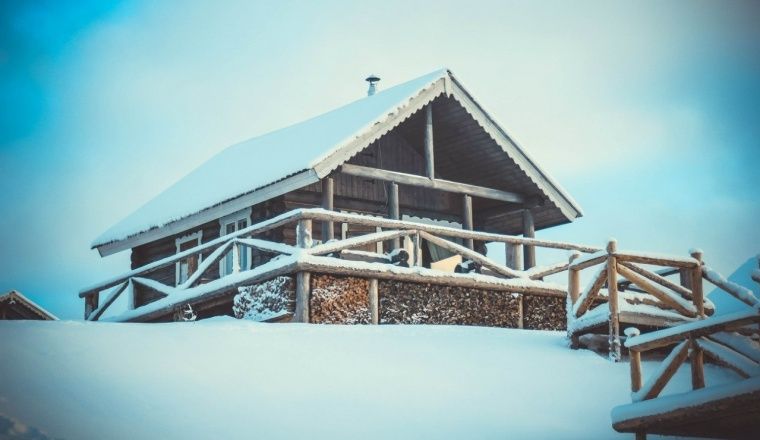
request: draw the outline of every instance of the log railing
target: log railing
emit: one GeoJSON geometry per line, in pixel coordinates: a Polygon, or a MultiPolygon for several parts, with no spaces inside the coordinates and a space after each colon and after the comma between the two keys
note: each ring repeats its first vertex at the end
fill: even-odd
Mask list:
{"type": "Polygon", "coordinates": [[[585,254],[598,252],[599,248],[584,245],[482,232],[312,208],[294,210],[133,270],[82,290],[78,296],[85,299],[85,319],[96,320],[131,286],[144,286],[158,293],[163,298],[126,313],[132,317],[156,316],[203,299],[214,297],[243,285],[253,284],[286,274],[295,274],[297,291],[295,321],[308,321],[308,293],[309,271],[319,269],[338,274],[364,272],[375,277],[389,277],[410,281],[427,282],[437,280],[458,285],[482,288],[493,288],[514,293],[565,296],[565,287],[539,282],[545,277],[565,271],[572,263],[565,261],[524,270],[514,262],[514,254],[519,254],[522,247],[568,250],[585,254]],[[431,273],[420,274],[423,241],[432,243],[474,264],[462,266],[475,273],[441,276],[431,273]],[[248,270],[243,270],[235,264],[231,274],[209,281],[202,278],[204,273],[217,265],[231,251],[236,258],[241,249],[253,249],[280,257],[248,270]],[[149,278],[150,274],[194,255],[204,255],[197,269],[180,285],[167,285],[149,278]],[[335,224],[359,225],[375,231],[367,234],[315,244],[312,239],[312,222],[322,222],[323,230],[335,224]],[[398,243],[406,237],[412,241],[414,249],[405,261],[400,261],[396,250],[384,254],[356,251],[360,247],[382,242],[398,243]],[[468,242],[504,242],[508,251],[506,263],[498,262],[472,249],[468,242]],[[281,228],[296,228],[296,243],[292,245],[259,238],[262,234],[281,228]],[[352,267],[345,259],[359,258],[366,262],[394,263],[410,267],[385,271],[375,266],[352,267]],[[460,239],[468,245],[460,245],[451,239],[460,239]],[[105,291],[105,299],[100,303],[100,295],[105,291]]]}
{"type": "Polygon", "coordinates": [[[568,305],[567,309],[568,333],[572,347],[579,347],[579,337],[606,324],[608,328],[609,355],[612,360],[619,361],[621,356],[620,335],[620,322],[651,327],[663,327],[701,318],[713,313],[712,304],[704,300],[702,278],[712,281],[717,277],[708,275],[712,271],[702,264],[702,251],[693,250],[690,257],[683,257],[619,251],[615,240],[610,240],[605,250],[580,257],[577,253],[570,256],[568,275],[568,305]],[[581,290],[581,271],[592,268],[596,270],[587,286],[581,290]],[[677,283],[665,277],[674,274],[681,274],[681,281],[677,283]],[[653,270],[641,265],[661,267],[653,270]],[[602,294],[602,287],[606,287],[606,295],[602,294]]]}
{"type": "MultiPolygon", "coordinates": [[[[760,376],[760,351],[745,333],[748,327],[760,323],[760,314],[756,305],[744,311],[709,318],[688,323],[662,330],[641,335],[636,328],[625,329],[628,338],[625,344],[630,353],[632,403],[654,399],[658,397],[682,364],[689,360],[691,367],[692,389],[696,390],[707,386],[704,369],[705,359],[732,370],[744,379],[760,376]],[[675,345],[650,377],[645,382],[642,367],[642,353],[675,345]]],[[[756,328],[750,330],[757,332],[756,328]]]]}

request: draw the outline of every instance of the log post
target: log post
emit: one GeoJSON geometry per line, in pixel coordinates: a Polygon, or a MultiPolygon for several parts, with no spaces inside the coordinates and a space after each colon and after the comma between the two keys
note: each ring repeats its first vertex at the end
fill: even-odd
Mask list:
{"type": "Polygon", "coordinates": [[[608,282],[607,284],[609,296],[609,356],[612,361],[619,362],[621,358],[621,350],[619,330],[619,319],[618,302],[616,257],[613,254],[617,251],[616,241],[612,239],[608,242],[607,249],[608,254],[607,261],[608,282]]]}
{"type": "Polygon", "coordinates": [[[505,243],[506,266],[516,270],[523,270],[523,266],[522,253],[523,249],[521,244],[517,244],[505,243]]]}
{"type": "MultiPolygon", "coordinates": [[[[394,182],[390,182],[388,185],[388,217],[391,219],[398,220],[400,219],[399,200],[398,184],[394,182]]],[[[400,238],[394,238],[392,241],[392,250],[400,248],[400,238]]]]}
{"type": "MultiPolygon", "coordinates": [[[[523,236],[527,238],[535,238],[535,225],[532,213],[529,208],[528,209],[523,210],[523,236]]],[[[524,265],[525,269],[530,269],[536,265],[535,248],[533,245],[524,245],[524,265]]]]}
{"type": "Polygon", "coordinates": [[[379,324],[379,307],[378,284],[378,279],[369,279],[369,306],[370,312],[371,324],[375,325],[379,324]]]}
{"type": "Polygon", "coordinates": [[[637,350],[630,350],[630,363],[631,385],[631,389],[633,393],[637,392],[641,389],[642,385],[642,371],[641,356],[641,352],[637,350]]]}
{"type": "Polygon", "coordinates": [[[296,272],[296,302],[293,322],[304,323],[310,323],[310,272],[296,272]]]}
{"type": "Polygon", "coordinates": [[[704,366],[704,354],[702,349],[694,338],[690,338],[691,351],[690,356],[691,369],[692,389],[700,389],[705,387],[704,366]]]}
{"type": "MultiPolygon", "coordinates": [[[[519,270],[523,270],[522,253],[522,244],[517,244],[505,243],[505,248],[506,266],[512,269],[519,270]]],[[[524,328],[524,308],[523,295],[519,293],[517,297],[518,303],[517,305],[518,309],[518,328],[524,328]]]]}
{"type": "MultiPolygon", "coordinates": [[[[307,323],[310,322],[310,272],[296,272],[296,301],[293,322],[307,323]]],[[[307,248],[311,247],[312,241],[312,219],[302,219],[298,221],[296,239],[298,248],[307,248]]]]}
{"type": "Polygon", "coordinates": [[[428,178],[435,179],[434,151],[433,146],[433,131],[432,108],[432,103],[429,103],[426,107],[426,125],[424,137],[426,172],[428,178]]]}
{"type": "Polygon", "coordinates": [[[705,318],[702,273],[703,269],[702,262],[703,254],[701,250],[693,249],[690,253],[693,258],[698,262],[697,266],[691,269],[691,287],[693,298],[693,302],[696,308],[698,318],[705,318]]]}
{"type": "Polygon", "coordinates": [[[99,293],[94,293],[84,298],[85,302],[84,319],[87,320],[92,313],[99,307],[99,293]]]}
{"type": "Polygon", "coordinates": [[[421,267],[423,266],[422,255],[422,241],[419,233],[414,234],[414,253],[413,257],[414,265],[421,267]]]}
{"type": "MultiPolygon", "coordinates": [[[[334,210],[334,181],[332,177],[326,177],[322,179],[322,208],[330,211],[334,210]]],[[[326,242],[330,240],[334,239],[334,226],[333,221],[322,221],[322,242],[326,242]]]]}
{"type": "Polygon", "coordinates": [[[240,245],[234,239],[232,246],[232,273],[239,273],[241,268],[240,265],[240,245]]]}
{"type": "MultiPolygon", "coordinates": [[[[580,270],[569,267],[568,270],[568,295],[566,299],[567,327],[569,330],[571,322],[574,318],[573,313],[573,307],[580,295],[580,270]]],[[[576,349],[580,347],[579,335],[575,334],[571,334],[568,332],[570,339],[570,344],[571,348],[576,349]]],[[[570,253],[568,261],[571,264],[581,255],[577,252],[570,253]]]]}
{"type": "MultiPolygon", "coordinates": [[[[463,229],[473,231],[473,220],[472,203],[472,199],[470,195],[466,194],[463,197],[463,229]]],[[[465,246],[469,248],[470,250],[474,250],[474,243],[473,239],[465,239],[465,246]]]]}

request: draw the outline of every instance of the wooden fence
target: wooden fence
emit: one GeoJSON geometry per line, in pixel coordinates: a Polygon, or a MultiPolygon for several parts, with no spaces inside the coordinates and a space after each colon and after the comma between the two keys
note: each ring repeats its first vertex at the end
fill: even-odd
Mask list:
{"type": "Polygon", "coordinates": [[[308,322],[309,273],[313,272],[358,276],[374,279],[393,279],[412,282],[433,283],[503,291],[514,293],[566,297],[565,287],[541,282],[544,277],[566,271],[571,264],[567,260],[540,267],[523,268],[519,256],[524,248],[530,248],[532,254],[536,248],[568,250],[586,254],[598,252],[599,248],[584,245],[482,232],[312,208],[294,210],[144,266],[82,290],[79,296],[85,299],[85,319],[97,320],[131,284],[146,286],[164,296],[154,304],[147,304],[127,313],[126,320],[145,320],[174,311],[181,305],[205,302],[243,286],[262,282],[281,275],[296,274],[296,307],[294,321],[308,322]],[[474,264],[478,269],[472,274],[451,274],[422,268],[422,244],[426,240],[474,264]],[[257,249],[280,257],[245,271],[235,263],[231,274],[201,285],[201,275],[231,252],[236,263],[239,252],[246,248],[257,249]],[[187,280],[176,286],[167,285],[146,277],[151,273],[203,252],[210,253],[187,280]],[[354,237],[335,239],[315,244],[312,239],[313,222],[321,222],[324,229],[332,230],[335,223],[362,226],[377,231],[354,237]],[[386,248],[395,249],[405,237],[413,242],[413,250],[407,261],[408,267],[385,268],[392,263],[392,253],[355,252],[357,248],[379,243],[390,243],[386,248]],[[256,238],[264,232],[293,226],[296,230],[296,244],[292,245],[256,238]],[[475,246],[487,242],[505,243],[506,262],[498,262],[474,250],[475,246]],[[380,262],[385,264],[356,265],[356,258],[369,262],[380,262]],[[107,290],[104,301],[100,302],[100,294],[107,290]],[[452,239],[460,239],[465,245],[457,243],[452,239]]]}

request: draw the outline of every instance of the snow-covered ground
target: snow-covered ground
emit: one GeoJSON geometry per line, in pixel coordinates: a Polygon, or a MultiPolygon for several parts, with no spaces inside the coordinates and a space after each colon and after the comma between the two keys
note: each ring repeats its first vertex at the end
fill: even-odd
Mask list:
{"type": "MultiPolygon", "coordinates": [[[[124,324],[65,322],[0,321],[0,428],[72,439],[211,438],[451,438],[555,438],[592,439],[633,438],[611,430],[610,411],[616,405],[630,402],[628,363],[615,364],[588,350],[569,350],[563,333],[452,326],[340,326],[256,323],[222,318],[193,323],[157,324],[124,324]]],[[[708,385],[733,380],[732,374],[708,365],[708,385]]],[[[689,367],[683,367],[666,393],[690,386],[689,367]]],[[[645,375],[656,367],[650,363],[644,363],[645,375]]]]}

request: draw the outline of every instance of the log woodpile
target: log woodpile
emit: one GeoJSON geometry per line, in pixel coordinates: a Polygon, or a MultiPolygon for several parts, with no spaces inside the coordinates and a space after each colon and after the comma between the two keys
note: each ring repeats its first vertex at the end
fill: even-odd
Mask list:
{"type": "Polygon", "coordinates": [[[559,298],[528,295],[523,295],[523,324],[525,329],[546,330],[566,330],[566,304],[564,298],[559,298]]]}
{"type": "Polygon", "coordinates": [[[314,323],[335,324],[370,324],[369,299],[368,293],[369,283],[367,279],[352,277],[343,277],[319,274],[311,274],[310,322],[314,323]]]}
{"type": "Polygon", "coordinates": [[[380,307],[380,324],[444,324],[494,326],[517,328],[519,319],[517,297],[508,293],[452,286],[448,286],[380,280],[379,285],[380,307]]]}
{"type": "Polygon", "coordinates": [[[239,294],[234,297],[233,304],[233,312],[235,317],[239,319],[251,319],[257,321],[266,320],[286,312],[293,313],[295,306],[295,282],[292,276],[281,276],[268,281],[250,286],[243,286],[238,289],[239,294]]]}

